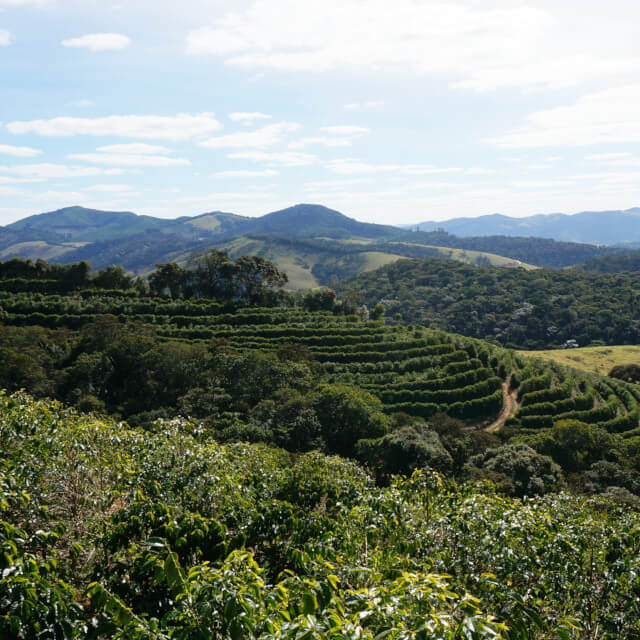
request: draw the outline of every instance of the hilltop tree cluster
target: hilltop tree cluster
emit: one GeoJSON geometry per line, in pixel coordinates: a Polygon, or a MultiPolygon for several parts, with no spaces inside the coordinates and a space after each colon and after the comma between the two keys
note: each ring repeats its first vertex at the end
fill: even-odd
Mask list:
{"type": "Polygon", "coordinates": [[[250,304],[266,304],[277,299],[277,294],[288,281],[286,274],[282,272],[270,261],[258,256],[242,256],[233,262],[226,253],[216,250],[191,257],[187,266],[183,267],[175,263],[158,264],[156,270],[149,275],[149,285],[151,293],[156,295],[167,294],[174,298],[185,298],[200,297],[221,300],[243,301],[250,304]]]}

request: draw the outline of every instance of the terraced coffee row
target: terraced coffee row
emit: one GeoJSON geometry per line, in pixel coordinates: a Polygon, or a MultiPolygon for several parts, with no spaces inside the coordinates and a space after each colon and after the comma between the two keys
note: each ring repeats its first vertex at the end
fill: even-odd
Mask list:
{"type": "Polygon", "coordinates": [[[37,325],[52,328],[78,329],[108,314],[125,323],[134,322],[152,326],[161,340],[226,343],[233,349],[276,352],[287,344],[305,347],[323,367],[330,382],[348,383],[365,389],[378,397],[388,413],[402,412],[426,418],[440,411],[477,425],[488,423],[501,412],[506,394],[517,395],[516,412],[506,416],[509,427],[533,432],[552,427],[561,420],[572,419],[601,426],[612,432],[626,434],[637,430],[639,422],[640,389],[622,382],[569,372],[556,365],[516,358],[508,351],[484,342],[417,327],[386,327],[378,322],[366,322],[357,317],[285,307],[236,307],[232,304],[200,299],[183,301],[154,297],[141,297],[129,293],[84,291],[68,295],[33,293],[0,292],[0,313],[3,323],[20,326],[37,325]]]}

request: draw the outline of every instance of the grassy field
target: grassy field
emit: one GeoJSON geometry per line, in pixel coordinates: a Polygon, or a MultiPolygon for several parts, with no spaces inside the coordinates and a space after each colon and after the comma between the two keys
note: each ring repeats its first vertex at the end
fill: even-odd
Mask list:
{"type": "Polygon", "coordinates": [[[68,242],[60,244],[51,244],[44,241],[29,241],[27,242],[17,243],[6,248],[0,251],[0,260],[4,260],[16,255],[34,259],[41,258],[48,261],[58,259],[66,253],[90,243],[84,242],[68,242]]]}
{"type": "Polygon", "coordinates": [[[479,260],[485,260],[487,265],[501,267],[520,267],[529,270],[539,268],[533,265],[495,254],[484,252],[431,245],[424,245],[412,243],[405,243],[399,242],[394,244],[410,246],[423,246],[432,249],[437,250],[441,257],[451,259],[468,264],[476,265],[480,264],[479,260]]]}
{"type": "Polygon", "coordinates": [[[605,375],[616,365],[633,364],[640,364],[640,345],[625,345],[619,346],[587,347],[583,348],[540,351],[518,351],[517,353],[524,356],[541,358],[547,360],[551,360],[573,368],[605,375]]]}

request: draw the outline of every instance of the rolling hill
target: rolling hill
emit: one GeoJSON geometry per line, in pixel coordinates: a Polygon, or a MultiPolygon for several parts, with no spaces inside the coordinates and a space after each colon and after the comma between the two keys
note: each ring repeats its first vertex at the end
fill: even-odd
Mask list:
{"type": "Polygon", "coordinates": [[[350,277],[406,257],[412,258],[443,257],[472,264],[503,266],[524,266],[563,267],[610,255],[617,255],[621,250],[571,243],[559,243],[548,239],[499,236],[462,238],[441,231],[417,232],[396,227],[359,222],[339,212],[320,205],[302,204],[254,218],[246,217],[227,212],[215,211],[192,217],[165,219],[143,216],[130,212],[101,211],[74,206],[29,217],[0,229],[0,259],[19,257],[62,261],[66,263],[87,260],[95,269],[118,263],[134,273],[148,273],[158,262],[185,262],[191,254],[217,248],[231,252],[234,256],[252,252],[272,260],[288,273],[292,288],[315,286],[350,277]]]}

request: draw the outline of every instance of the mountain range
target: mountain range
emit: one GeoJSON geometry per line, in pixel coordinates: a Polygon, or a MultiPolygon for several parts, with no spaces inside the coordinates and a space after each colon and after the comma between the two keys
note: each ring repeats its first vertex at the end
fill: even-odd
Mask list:
{"type": "MultiPolygon", "coordinates": [[[[0,260],[18,257],[63,262],[89,261],[95,269],[118,263],[134,273],[148,273],[159,262],[186,262],[192,254],[214,248],[225,250],[233,257],[247,253],[261,255],[273,261],[288,274],[292,288],[305,288],[325,284],[391,263],[402,258],[444,257],[475,264],[532,268],[536,266],[563,267],[618,253],[618,249],[529,237],[512,237],[507,234],[487,235],[495,228],[488,224],[484,228],[471,218],[474,230],[487,232],[472,236],[459,224],[456,236],[441,229],[426,231],[360,222],[337,211],[315,204],[300,204],[259,217],[246,217],[227,212],[215,211],[192,217],[164,219],[122,211],[103,211],[74,206],[32,216],[0,228],[0,260]]],[[[609,225],[614,226],[620,212],[604,212],[601,216],[610,220],[609,225]]],[[[640,209],[624,213],[640,227],[640,209]]],[[[562,217],[580,222],[589,213],[562,217]]],[[[630,231],[626,239],[634,239],[630,231]]]]}
{"type": "Polygon", "coordinates": [[[439,222],[425,222],[405,227],[427,232],[440,229],[461,237],[496,235],[537,237],[569,242],[616,246],[640,246],[640,207],[626,210],[584,212],[571,215],[558,213],[517,218],[496,214],[482,216],[474,218],[457,218],[439,222]]]}

